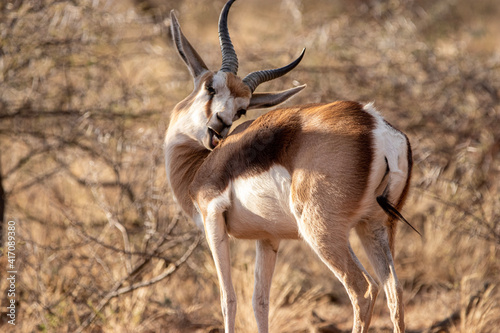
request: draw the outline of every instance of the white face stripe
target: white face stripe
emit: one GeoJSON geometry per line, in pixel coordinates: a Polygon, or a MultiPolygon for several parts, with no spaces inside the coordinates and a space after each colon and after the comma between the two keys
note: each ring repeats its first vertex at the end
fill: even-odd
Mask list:
{"type": "Polygon", "coordinates": [[[215,74],[214,75],[212,81],[213,88],[215,89],[217,95],[221,97],[228,98],[230,94],[230,92],[228,88],[226,83],[227,81],[227,74],[224,72],[219,71],[215,74]]]}
{"type": "Polygon", "coordinates": [[[175,122],[171,122],[167,131],[167,141],[176,140],[176,136],[181,135],[200,141],[206,133],[206,124],[207,120],[204,111],[209,100],[209,97],[204,88],[199,90],[194,98],[193,102],[187,112],[182,112],[177,115],[175,122]]]}
{"type": "MultiPolygon", "coordinates": [[[[251,99],[245,97],[233,96],[227,82],[228,78],[228,74],[224,72],[217,72],[210,77],[206,77],[206,81],[202,82],[192,98],[192,101],[188,108],[174,114],[171,118],[171,122],[167,131],[165,142],[170,146],[181,143],[187,138],[200,142],[203,146],[208,133],[208,125],[213,119],[217,122],[223,121],[226,126],[231,126],[238,110],[247,108],[251,99]],[[210,84],[215,91],[215,95],[211,96],[207,93],[206,84],[210,84]],[[207,119],[207,107],[210,112],[210,117],[207,119]]],[[[167,162],[170,158],[171,157],[167,157],[167,162]]]]}
{"type": "Polygon", "coordinates": [[[227,73],[223,72],[217,72],[213,77],[212,83],[216,93],[212,101],[211,109],[212,111],[212,117],[215,117],[218,112],[219,117],[223,120],[225,124],[232,124],[236,112],[241,109],[246,109],[248,107],[250,100],[249,98],[238,97],[234,97],[231,93],[230,89],[227,86],[227,73]]]}
{"type": "Polygon", "coordinates": [[[216,92],[212,102],[212,117],[215,117],[217,113],[219,117],[226,124],[232,124],[232,113],[234,109],[234,102],[229,89],[226,84],[227,80],[227,74],[224,72],[219,72],[214,75],[213,80],[213,86],[216,92]]]}
{"type": "Polygon", "coordinates": [[[191,139],[200,142],[206,134],[206,118],[202,111],[208,101],[208,97],[205,97],[204,89],[200,89],[195,98],[193,103],[188,112],[183,112],[178,115],[176,121],[170,123],[165,136],[164,144],[167,179],[170,179],[170,169],[169,167],[171,159],[176,157],[171,156],[171,151],[173,147],[188,141],[191,139]]]}

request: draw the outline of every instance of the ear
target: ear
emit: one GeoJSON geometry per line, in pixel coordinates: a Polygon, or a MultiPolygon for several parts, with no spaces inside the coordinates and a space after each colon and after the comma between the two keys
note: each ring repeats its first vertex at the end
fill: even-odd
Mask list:
{"type": "Polygon", "coordinates": [[[249,105],[247,109],[266,108],[274,106],[284,102],[293,96],[298,93],[306,87],[306,85],[300,86],[283,91],[275,93],[254,93],[251,98],[249,105]]]}
{"type": "Polygon", "coordinates": [[[175,44],[180,56],[187,66],[189,70],[195,81],[202,74],[209,70],[202,59],[183,34],[181,30],[180,26],[176,17],[173,10],[171,12],[171,31],[173,38],[175,44]]]}

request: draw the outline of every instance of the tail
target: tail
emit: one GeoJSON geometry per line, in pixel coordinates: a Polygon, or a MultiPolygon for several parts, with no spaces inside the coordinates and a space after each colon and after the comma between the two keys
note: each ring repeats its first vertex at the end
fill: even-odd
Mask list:
{"type": "MultiPolygon", "coordinates": [[[[401,193],[399,194],[399,198],[395,198],[396,202],[394,204],[389,201],[389,193],[391,190],[391,181],[395,181],[391,175],[391,170],[387,156],[385,157],[386,171],[380,185],[376,192],[377,193],[382,193],[375,198],[378,204],[389,217],[387,224],[387,229],[391,253],[394,255],[395,248],[394,248],[397,223],[396,221],[398,220],[405,223],[413,230],[422,237],[421,233],[406,220],[399,211],[404,204],[406,200],[408,193],[411,180],[413,162],[411,146],[407,137],[402,132],[401,134],[405,137],[407,149],[406,150],[407,170],[406,179],[399,177],[398,181],[404,181],[405,183],[401,193]]],[[[398,156],[398,161],[403,161],[402,156],[401,155],[401,160],[398,156]]],[[[405,169],[403,165],[401,169],[405,169]]]]}
{"type": "Polygon", "coordinates": [[[422,237],[421,233],[406,220],[402,215],[389,201],[385,195],[385,193],[381,195],[376,198],[377,202],[382,209],[383,209],[385,213],[394,219],[400,220],[400,221],[405,223],[410,227],[419,235],[422,237]]]}

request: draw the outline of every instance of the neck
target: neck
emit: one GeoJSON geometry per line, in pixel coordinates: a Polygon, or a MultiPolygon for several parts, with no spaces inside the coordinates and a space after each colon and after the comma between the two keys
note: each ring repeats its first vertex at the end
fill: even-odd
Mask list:
{"type": "Polygon", "coordinates": [[[165,142],[166,163],[167,177],[175,197],[178,202],[186,214],[193,218],[196,211],[189,195],[189,184],[191,184],[196,173],[205,159],[211,152],[197,141],[180,132],[176,131],[175,128],[169,128],[165,142]]]}

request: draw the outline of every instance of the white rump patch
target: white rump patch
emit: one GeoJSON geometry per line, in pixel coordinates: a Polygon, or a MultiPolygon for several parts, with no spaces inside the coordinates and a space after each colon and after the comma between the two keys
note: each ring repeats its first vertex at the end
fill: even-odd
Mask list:
{"type": "Polygon", "coordinates": [[[370,182],[370,186],[376,187],[381,180],[386,170],[386,158],[390,171],[390,199],[394,200],[394,196],[399,197],[406,183],[408,168],[408,161],[407,156],[408,150],[406,138],[403,133],[394,128],[385,121],[378,111],[374,107],[372,102],[364,106],[364,110],[369,113],[375,118],[376,122],[375,128],[373,134],[375,151],[370,182]]]}

